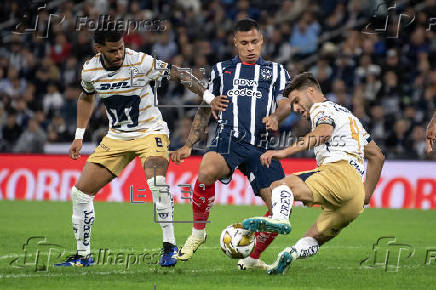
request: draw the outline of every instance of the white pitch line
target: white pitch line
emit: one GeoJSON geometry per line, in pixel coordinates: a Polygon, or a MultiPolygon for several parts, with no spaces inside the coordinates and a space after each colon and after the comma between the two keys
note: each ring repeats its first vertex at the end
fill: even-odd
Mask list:
{"type": "MultiPolygon", "coordinates": [[[[152,268],[147,268],[139,271],[121,270],[113,271],[97,272],[89,271],[91,272],[73,273],[38,273],[30,274],[26,273],[20,274],[0,274],[0,279],[17,278],[24,278],[45,277],[74,277],[78,276],[95,275],[100,276],[115,274],[124,274],[128,275],[133,274],[149,272],[152,273],[162,273],[175,272],[175,270],[163,270],[152,268]]],[[[177,270],[183,273],[183,272],[196,273],[221,272],[227,271],[232,269],[216,268],[207,270],[205,269],[183,270],[177,270]]]]}

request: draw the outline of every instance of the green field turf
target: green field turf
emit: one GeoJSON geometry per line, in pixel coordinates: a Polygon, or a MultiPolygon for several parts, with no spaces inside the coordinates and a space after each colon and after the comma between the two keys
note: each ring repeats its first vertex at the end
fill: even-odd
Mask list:
{"type": "MultiPolygon", "coordinates": [[[[122,253],[117,264],[102,263],[88,268],[49,268],[45,272],[43,266],[47,258],[46,246],[39,246],[39,261],[37,272],[31,262],[36,252],[36,246],[28,245],[27,258],[24,262],[23,243],[32,236],[45,236],[48,242],[62,246],[70,253],[76,248],[71,227],[71,204],[59,202],[20,202],[0,201],[0,289],[10,288],[43,289],[51,288],[102,289],[112,288],[123,289],[155,289],[178,289],[274,289],[297,288],[314,289],[319,288],[340,289],[366,288],[375,289],[430,289],[436,287],[436,211],[368,209],[335,239],[322,247],[316,257],[296,261],[285,275],[269,276],[264,271],[238,271],[235,261],[225,256],[219,248],[219,234],[226,226],[250,216],[264,215],[264,207],[230,206],[214,206],[211,216],[212,223],[208,225],[208,241],[197,252],[191,261],[178,263],[175,268],[164,269],[154,263],[161,244],[161,231],[159,225],[153,224],[152,204],[95,203],[96,219],[92,234],[92,249],[109,249],[113,253],[122,253]],[[395,236],[398,244],[406,244],[414,247],[414,254],[408,258],[407,245],[401,253],[398,271],[394,272],[400,246],[390,245],[377,250],[377,262],[383,261],[388,248],[390,255],[388,271],[382,266],[374,266],[373,244],[382,236],[395,236]],[[129,254],[148,253],[147,259],[142,259],[141,264],[131,265],[127,270],[123,259],[129,254]],[[371,258],[363,267],[359,264],[366,256],[371,258]],[[425,264],[427,251],[430,265],[425,264]]],[[[294,229],[289,236],[279,236],[262,257],[268,263],[272,262],[279,251],[297,240],[314,221],[321,209],[295,208],[291,220],[294,229]]],[[[178,245],[182,244],[192,229],[190,224],[178,224],[175,229],[178,245]]],[[[175,205],[175,219],[186,220],[191,217],[190,205],[175,205]]],[[[55,250],[52,255],[54,263],[60,261],[55,250]]]]}

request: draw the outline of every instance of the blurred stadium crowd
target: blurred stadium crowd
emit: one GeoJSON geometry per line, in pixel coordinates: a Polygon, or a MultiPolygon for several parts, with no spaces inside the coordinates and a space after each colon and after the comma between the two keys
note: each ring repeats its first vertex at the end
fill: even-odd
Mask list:
{"type": "MultiPolygon", "coordinates": [[[[284,64],[292,75],[302,71],[311,71],[318,79],[327,98],[347,107],[359,118],[375,140],[386,152],[388,159],[425,159],[425,126],[436,107],[436,23],[431,27],[432,17],[436,17],[436,1],[387,1],[271,0],[227,0],[131,1],[127,0],[53,1],[38,11],[44,2],[17,1],[3,0],[0,9],[1,44],[0,51],[0,148],[2,152],[42,152],[45,143],[71,143],[76,127],[76,101],[80,91],[80,73],[83,62],[94,55],[92,35],[86,28],[76,32],[77,17],[98,18],[102,13],[125,19],[154,19],[159,21],[161,30],[149,27],[148,31],[132,31],[124,37],[126,45],[133,49],[155,54],[159,58],[179,66],[193,68],[196,75],[207,79],[211,65],[234,55],[232,28],[236,19],[251,17],[260,23],[264,38],[263,58],[284,64]],[[30,27],[34,27],[38,24],[34,32],[25,31],[30,27]],[[387,29],[378,29],[387,23],[387,29]]],[[[174,82],[163,81],[158,91],[159,104],[174,105],[174,108],[161,108],[170,129],[172,150],[182,146],[189,133],[192,118],[196,111],[194,105],[200,103],[200,98],[174,82]]],[[[106,134],[108,124],[103,104],[97,104],[84,141],[96,143],[106,134]]],[[[299,137],[310,129],[307,121],[293,113],[281,125],[281,134],[291,133],[299,137]]]]}

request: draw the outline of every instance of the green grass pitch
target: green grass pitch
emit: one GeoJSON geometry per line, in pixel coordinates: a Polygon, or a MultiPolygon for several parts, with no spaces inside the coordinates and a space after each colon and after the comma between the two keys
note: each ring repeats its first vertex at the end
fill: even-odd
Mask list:
{"type": "MultiPolygon", "coordinates": [[[[48,258],[47,246],[27,246],[26,261],[23,245],[29,237],[46,236],[46,242],[61,246],[70,254],[76,248],[71,227],[71,203],[47,202],[0,201],[0,288],[46,289],[50,288],[101,289],[113,288],[122,289],[284,289],[292,288],[297,289],[352,289],[356,288],[377,289],[428,289],[436,287],[436,211],[368,209],[336,238],[322,247],[317,256],[304,260],[297,260],[285,275],[269,276],[264,271],[238,271],[236,265],[237,260],[231,260],[220,251],[219,236],[222,229],[247,217],[264,215],[264,207],[234,206],[214,206],[210,218],[212,223],[207,226],[208,240],[197,252],[191,261],[178,263],[175,268],[165,269],[155,264],[161,243],[161,231],[159,225],[153,223],[152,204],[104,203],[95,203],[96,219],[92,234],[92,249],[108,249],[112,253],[121,254],[118,261],[108,259],[88,268],[43,268],[48,258]],[[373,245],[382,236],[397,238],[395,244],[386,244],[387,239],[381,240],[375,261],[373,245]],[[125,259],[128,254],[135,255],[137,262],[126,269],[125,259]],[[38,267],[33,263],[37,248],[39,251],[38,267]],[[389,253],[388,266],[376,264],[385,261],[386,253],[389,253]],[[362,265],[364,258],[370,259],[362,265]]],[[[285,246],[293,244],[313,223],[320,212],[319,208],[295,208],[291,217],[292,231],[289,236],[279,236],[263,255],[265,262],[270,263],[285,246]]],[[[191,229],[191,224],[177,224],[175,229],[178,245],[183,244],[191,229]]],[[[175,216],[176,220],[188,220],[191,216],[190,205],[175,205],[175,216]]],[[[61,249],[55,246],[50,262],[58,262],[61,249]]]]}

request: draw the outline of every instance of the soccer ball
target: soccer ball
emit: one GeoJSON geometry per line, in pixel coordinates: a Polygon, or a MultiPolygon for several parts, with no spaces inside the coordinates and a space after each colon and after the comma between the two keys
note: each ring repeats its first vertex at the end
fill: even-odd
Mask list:
{"type": "Polygon", "coordinates": [[[228,256],[233,259],[241,259],[245,258],[250,255],[254,248],[256,239],[255,238],[254,232],[244,229],[241,224],[235,224],[229,226],[222,231],[220,239],[220,245],[223,252],[228,256]]]}

